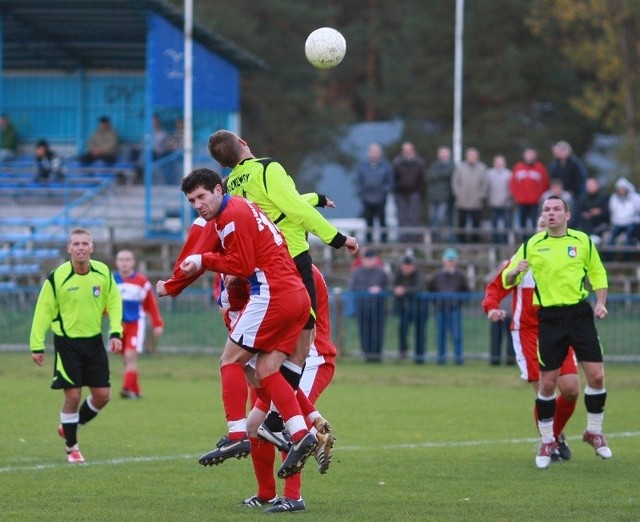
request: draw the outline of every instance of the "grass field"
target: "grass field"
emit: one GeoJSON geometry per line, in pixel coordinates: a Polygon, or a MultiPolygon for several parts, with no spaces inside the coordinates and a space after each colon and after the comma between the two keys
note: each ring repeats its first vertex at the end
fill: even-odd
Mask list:
{"type": "MultiPolygon", "coordinates": [[[[387,363],[375,366],[351,360],[340,360],[334,381],[320,401],[320,408],[333,425],[337,438],[333,464],[326,475],[319,475],[311,459],[304,471],[305,520],[415,520],[506,521],[511,520],[640,521],[640,411],[638,365],[607,365],[609,395],[605,427],[615,457],[606,461],[596,458],[592,449],[579,440],[586,421],[582,401],[566,431],[575,458],[538,471],[534,466],[535,432],[532,417],[533,392],[520,380],[514,367],[492,367],[477,361],[461,367],[387,363]]],[[[260,511],[237,507],[238,502],[256,492],[250,459],[228,461],[218,467],[204,468],[196,463],[200,454],[210,449],[226,429],[220,399],[217,357],[209,355],[182,356],[157,354],[141,358],[143,400],[125,402],[118,397],[91,423],[78,434],[87,465],[67,465],[62,442],[56,433],[62,393],[49,390],[51,354],[45,368],[37,368],[26,353],[0,353],[1,428],[0,432],[0,521],[99,521],[152,520],[156,521],[249,520],[266,516],[260,511]]],[[[121,363],[112,355],[113,389],[120,385],[121,363]]]]}

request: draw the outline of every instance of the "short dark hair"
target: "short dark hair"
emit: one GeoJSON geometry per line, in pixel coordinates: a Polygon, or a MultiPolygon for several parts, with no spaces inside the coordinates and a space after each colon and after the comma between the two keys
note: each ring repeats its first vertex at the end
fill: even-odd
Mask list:
{"type": "Polygon", "coordinates": [[[569,207],[567,203],[562,197],[555,195],[551,195],[547,197],[545,201],[548,200],[558,200],[562,201],[565,211],[569,211],[569,207]]]}
{"type": "Polygon", "coordinates": [[[213,170],[208,168],[198,168],[189,173],[182,181],[181,185],[181,189],[184,194],[191,192],[199,187],[202,187],[211,192],[214,192],[215,186],[220,185],[224,188],[224,186],[220,174],[213,170]]]}

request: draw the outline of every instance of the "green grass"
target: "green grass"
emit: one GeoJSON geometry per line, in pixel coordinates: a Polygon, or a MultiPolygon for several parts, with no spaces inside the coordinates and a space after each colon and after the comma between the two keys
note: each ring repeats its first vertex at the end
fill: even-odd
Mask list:
{"type": "MultiPolygon", "coordinates": [[[[634,521],[640,519],[638,468],[640,461],[640,382],[637,365],[607,365],[609,397],[605,425],[615,457],[603,462],[579,438],[586,422],[582,402],[566,430],[575,458],[540,471],[534,467],[535,433],[532,417],[533,392],[520,380],[514,367],[491,367],[476,361],[461,367],[387,363],[375,366],[349,360],[339,360],[335,380],[321,399],[320,408],[334,426],[337,438],[334,461],[327,475],[319,475],[310,459],[304,474],[305,520],[438,520],[483,521],[517,520],[634,521]]],[[[236,503],[256,492],[250,459],[228,461],[219,467],[203,468],[197,464],[197,456],[209,450],[226,429],[221,405],[216,355],[177,356],[157,354],[140,358],[144,399],[127,402],[117,398],[78,435],[88,465],[66,465],[62,441],[55,432],[62,395],[49,389],[51,352],[45,368],[37,368],[26,353],[0,353],[0,389],[2,420],[0,427],[0,521],[66,521],[70,519],[93,521],[149,520],[159,521],[240,520],[261,519],[261,510],[240,509],[236,503]]],[[[121,375],[121,362],[112,355],[113,386],[117,391],[121,375]]]]}

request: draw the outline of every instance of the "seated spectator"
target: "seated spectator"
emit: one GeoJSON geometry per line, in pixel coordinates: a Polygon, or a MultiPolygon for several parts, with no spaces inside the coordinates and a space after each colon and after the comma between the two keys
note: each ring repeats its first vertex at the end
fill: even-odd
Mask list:
{"type": "Polygon", "coordinates": [[[81,163],[87,165],[91,164],[97,161],[103,161],[108,164],[112,164],[117,160],[119,141],[118,134],[112,126],[108,116],[102,116],[99,120],[98,126],[90,138],[87,145],[87,152],[80,157],[81,163]]]}
{"type": "Polygon", "coordinates": [[[184,145],[184,122],[182,118],[177,118],[174,125],[175,125],[174,131],[170,134],[167,140],[166,146],[168,151],[171,152],[182,150],[184,145]]]}
{"type": "Polygon", "coordinates": [[[580,196],[578,205],[580,212],[579,228],[586,233],[599,239],[602,234],[609,226],[609,195],[602,190],[600,183],[596,178],[588,178],[586,182],[585,192],[580,196]]]}
{"type": "Polygon", "coordinates": [[[0,116],[0,161],[5,161],[13,159],[16,155],[18,147],[18,138],[16,129],[6,113],[0,116]]]}
{"type": "Polygon", "coordinates": [[[51,148],[46,140],[42,139],[36,143],[35,152],[35,157],[37,173],[34,182],[61,181],[64,179],[63,165],[61,160],[51,148]]]}
{"type": "Polygon", "coordinates": [[[168,147],[169,134],[164,128],[161,120],[158,115],[154,114],[152,118],[152,151],[153,160],[156,160],[168,154],[170,151],[168,147]]]}
{"type": "Polygon", "coordinates": [[[563,182],[559,179],[555,178],[550,180],[549,189],[545,191],[539,199],[538,208],[538,214],[542,214],[542,206],[544,202],[551,195],[559,197],[565,201],[571,213],[570,223],[571,227],[577,221],[575,215],[575,201],[571,193],[565,190],[563,182]]]}
{"type": "Polygon", "coordinates": [[[625,239],[624,244],[628,246],[632,245],[635,233],[640,217],[640,197],[637,193],[634,185],[623,176],[616,181],[615,187],[615,191],[609,199],[609,204],[610,218],[612,227],[610,236],[608,241],[608,245],[615,245],[617,237],[625,233],[625,239]]]}

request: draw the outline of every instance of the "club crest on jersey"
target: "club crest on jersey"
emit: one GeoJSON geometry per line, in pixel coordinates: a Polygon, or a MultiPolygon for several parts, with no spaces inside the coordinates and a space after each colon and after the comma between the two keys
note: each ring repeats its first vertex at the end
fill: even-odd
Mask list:
{"type": "Polygon", "coordinates": [[[92,290],[92,293],[94,297],[99,297],[101,294],[101,286],[94,286],[92,290]]]}
{"type": "Polygon", "coordinates": [[[578,253],[577,251],[577,247],[573,246],[568,246],[567,248],[567,252],[569,257],[574,258],[576,257],[578,253]]]}

